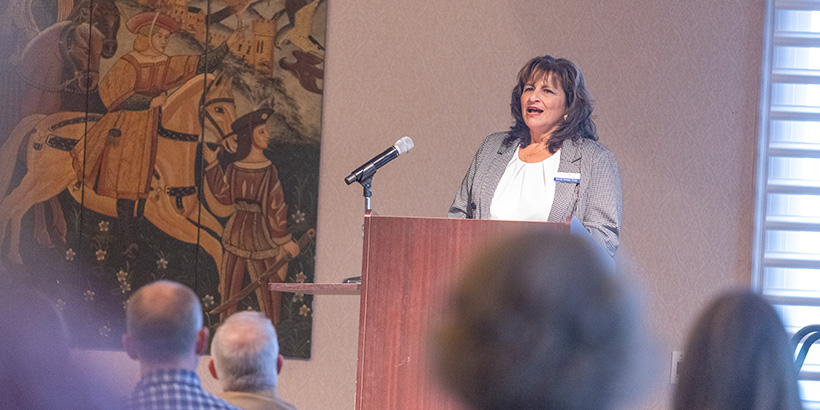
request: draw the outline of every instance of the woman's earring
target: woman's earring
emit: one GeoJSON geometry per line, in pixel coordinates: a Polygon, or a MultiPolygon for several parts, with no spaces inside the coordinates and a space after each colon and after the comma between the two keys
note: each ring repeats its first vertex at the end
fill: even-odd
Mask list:
{"type": "Polygon", "coordinates": [[[563,117],[564,120],[567,120],[568,116],[566,113],[563,117]]]}

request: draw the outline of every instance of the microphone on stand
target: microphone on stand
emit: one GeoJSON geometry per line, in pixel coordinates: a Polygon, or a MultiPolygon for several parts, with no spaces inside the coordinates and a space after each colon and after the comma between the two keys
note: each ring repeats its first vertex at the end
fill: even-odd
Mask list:
{"type": "Polygon", "coordinates": [[[401,138],[392,146],[383,152],[373,158],[352,172],[345,178],[345,182],[349,185],[355,182],[362,182],[367,180],[373,176],[377,170],[392,160],[409,151],[414,147],[414,143],[410,137],[406,136],[401,138]]]}
{"type": "MultiPolygon", "coordinates": [[[[371,179],[378,169],[399,156],[413,149],[414,143],[409,136],[405,136],[397,140],[395,144],[350,173],[345,179],[347,186],[355,182],[359,182],[363,188],[363,193],[365,200],[365,213],[371,210],[372,183],[371,179]]],[[[343,283],[354,283],[361,284],[361,276],[343,279],[343,283]]]]}

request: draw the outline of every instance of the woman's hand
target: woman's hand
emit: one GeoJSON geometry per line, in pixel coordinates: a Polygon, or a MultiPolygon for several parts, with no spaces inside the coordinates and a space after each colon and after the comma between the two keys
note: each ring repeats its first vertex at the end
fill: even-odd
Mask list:
{"type": "Polygon", "coordinates": [[[289,254],[291,258],[296,257],[300,252],[299,246],[293,241],[289,241],[289,242],[282,245],[282,249],[289,254]]]}
{"type": "Polygon", "coordinates": [[[164,105],[167,101],[168,97],[166,94],[162,94],[152,99],[149,105],[150,108],[156,108],[164,106],[164,105]]]}

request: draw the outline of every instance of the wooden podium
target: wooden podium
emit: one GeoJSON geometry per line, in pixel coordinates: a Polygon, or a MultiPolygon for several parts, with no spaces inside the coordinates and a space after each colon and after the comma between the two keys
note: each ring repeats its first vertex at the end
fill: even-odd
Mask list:
{"type": "Polygon", "coordinates": [[[270,283],[269,290],[327,295],[361,295],[360,307],[356,399],[356,410],[463,410],[457,401],[440,387],[428,358],[429,331],[442,317],[452,285],[457,278],[460,267],[485,246],[505,236],[530,230],[554,229],[593,239],[576,218],[566,223],[553,223],[460,219],[402,217],[388,217],[367,213],[364,219],[362,284],[302,283],[270,283]]]}
{"type": "Polygon", "coordinates": [[[364,222],[364,238],[360,314],[356,405],[356,410],[374,410],[463,409],[454,399],[440,388],[428,359],[429,329],[435,326],[441,318],[451,286],[457,276],[459,267],[484,246],[507,235],[528,230],[555,229],[570,232],[570,224],[556,223],[431,218],[385,217],[366,214],[364,222]]]}

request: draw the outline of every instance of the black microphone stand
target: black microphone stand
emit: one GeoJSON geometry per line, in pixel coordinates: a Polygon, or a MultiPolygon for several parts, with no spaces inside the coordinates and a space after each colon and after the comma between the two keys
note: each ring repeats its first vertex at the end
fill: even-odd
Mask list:
{"type": "Polygon", "coordinates": [[[365,204],[365,212],[371,210],[372,184],[372,178],[375,173],[360,182],[363,188],[363,193],[365,204]]]}
{"type": "Polygon", "coordinates": [[[363,188],[363,195],[365,199],[365,212],[371,209],[372,185],[372,179],[378,168],[373,163],[369,163],[355,171],[345,178],[345,182],[349,185],[355,181],[360,183],[363,188]]]}
{"type": "MultiPolygon", "coordinates": [[[[369,176],[358,182],[362,185],[363,189],[363,193],[365,204],[365,214],[373,208],[371,208],[372,186],[372,179],[375,174],[375,169],[369,176]]],[[[345,278],[341,283],[354,283],[361,284],[361,276],[357,276],[353,277],[345,278]]]]}

